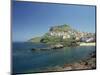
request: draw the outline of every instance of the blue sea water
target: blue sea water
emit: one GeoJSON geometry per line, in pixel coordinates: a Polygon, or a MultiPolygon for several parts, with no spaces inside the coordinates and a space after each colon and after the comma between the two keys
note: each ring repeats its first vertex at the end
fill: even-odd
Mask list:
{"type": "Polygon", "coordinates": [[[85,58],[88,57],[89,54],[93,51],[95,51],[95,46],[86,46],[74,47],[70,47],[61,49],[53,50],[55,49],[50,50],[40,51],[33,51],[30,49],[35,48],[42,48],[47,47],[47,45],[39,43],[35,43],[21,42],[16,42],[12,43],[13,48],[12,46],[12,72],[15,73],[21,73],[34,72],[38,72],[38,70],[44,69],[48,67],[58,66],[59,64],[59,66],[64,64],[69,63],[75,62],[85,58]]]}

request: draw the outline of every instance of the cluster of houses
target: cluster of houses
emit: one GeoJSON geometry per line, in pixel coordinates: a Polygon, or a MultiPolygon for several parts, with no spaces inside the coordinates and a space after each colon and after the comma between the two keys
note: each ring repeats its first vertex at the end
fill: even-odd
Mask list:
{"type": "Polygon", "coordinates": [[[82,42],[95,42],[95,34],[94,33],[82,32],[78,32],[78,35],[76,32],[76,39],[77,37],[79,41],[82,42]]]}
{"type": "Polygon", "coordinates": [[[54,32],[53,31],[49,32],[49,35],[52,36],[62,37],[64,39],[70,38],[70,36],[69,32],[54,32]]]}
{"type": "Polygon", "coordinates": [[[82,42],[95,42],[95,38],[91,37],[84,37],[79,40],[82,42]]]}
{"type": "Polygon", "coordinates": [[[94,33],[80,32],[76,31],[78,32],[72,31],[61,31],[57,32],[53,31],[50,31],[49,34],[51,36],[61,37],[62,39],[66,39],[71,38],[72,34],[75,38],[75,40],[82,42],[95,42],[95,34],[94,33]]]}

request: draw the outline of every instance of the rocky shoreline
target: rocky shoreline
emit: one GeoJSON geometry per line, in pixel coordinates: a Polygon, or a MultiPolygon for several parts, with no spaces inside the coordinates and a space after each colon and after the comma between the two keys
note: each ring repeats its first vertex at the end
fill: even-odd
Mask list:
{"type": "MultiPolygon", "coordinates": [[[[49,47],[45,47],[45,48],[33,48],[31,49],[32,51],[39,51],[39,50],[61,49],[61,48],[68,47],[61,44],[50,45],[49,47]]],[[[71,46],[71,47],[76,47],[76,46],[95,46],[95,43],[82,43],[74,46],[71,46]]],[[[69,47],[70,47],[70,46],[69,47]]]]}
{"type": "Polygon", "coordinates": [[[57,45],[51,45],[50,47],[42,48],[34,48],[30,49],[33,51],[38,50],[46,50],[55,49],[59,49],[64,48],[64,46],[60,44],[55,44],[57,45]]]}

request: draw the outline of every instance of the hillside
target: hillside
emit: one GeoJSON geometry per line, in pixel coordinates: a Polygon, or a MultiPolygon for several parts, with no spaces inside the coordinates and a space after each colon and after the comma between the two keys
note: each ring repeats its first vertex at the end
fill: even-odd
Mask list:
{"type": "Polygon", "coordinates": [[[78,42],[80,42],[81,38],[84,42],[87,38],[87,40],[92,37],[92,39],[95,38],[95,34],[94,33],[80,32],[74,29],[70,26],[66,24],[62,25],[56,26],[51,27],[47,33],[46,33],[41,37],[36,37],[29,40],[29,42],[33,42],[37,43],[41,42],[39,43],[53,44],[62,44],[64,46],[74,46],[78,45],[78,42]]]}
{"type": "Polygon", "coordinates": [[[29,40],[27,41],[30,42],[39,43],[41,39],[41,37],[34,37],[36,38],[32,38],[29,40]]]}
{"type": "Polygon", "coordinates": [[[51,27],[49,31],[53,31],[58,32],[71,30],[72,29],[69,25],[65,24],[63,25],[62,25],[51,27]]]}

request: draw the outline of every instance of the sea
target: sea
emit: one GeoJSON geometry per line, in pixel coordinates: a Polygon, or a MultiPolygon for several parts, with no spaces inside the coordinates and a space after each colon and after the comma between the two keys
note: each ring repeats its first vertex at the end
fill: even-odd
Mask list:
{"type": "Polygon", "coordinates": [[[42,43],[38,43],[22,42],[13,42],[12,45],[12,73],[18,74],[21,73],[36,73],[40,71],[41,70],[52,67],[57,66],[62,66],[62,65],[71,63],[76,62],[83,59],[87,58],[91,52],[95,51],[95,46],[83,46],[71,47],[67,47],[60,49],[56,49],[44,50],[40,50],[32,51],[32,48],[44,48],[49,46],[47,45],[42,43]]]}

